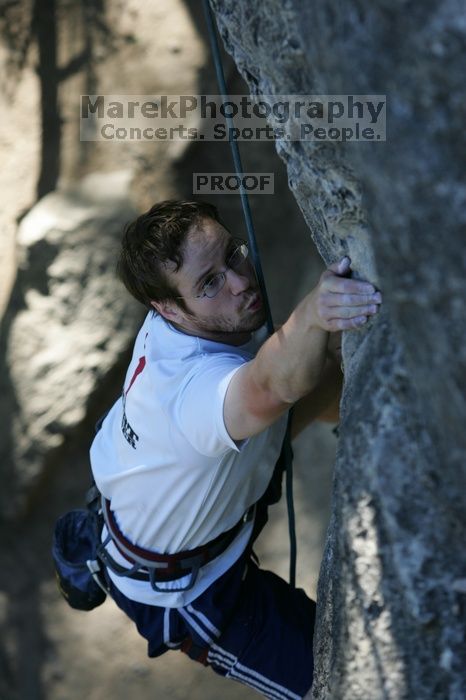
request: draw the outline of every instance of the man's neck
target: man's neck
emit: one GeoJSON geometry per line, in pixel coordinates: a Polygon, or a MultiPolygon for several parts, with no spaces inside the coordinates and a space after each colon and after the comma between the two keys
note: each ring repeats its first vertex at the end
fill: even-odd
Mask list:
{"type": "Polygon", "coordinates": [[[178,331],[191,336],[224,344],[235,346],[240,346],[245,344],[251,340],[252,332],[233,332],[198,330],[191,330],[177,324],[170,320],[169,324],[178,331]]]}

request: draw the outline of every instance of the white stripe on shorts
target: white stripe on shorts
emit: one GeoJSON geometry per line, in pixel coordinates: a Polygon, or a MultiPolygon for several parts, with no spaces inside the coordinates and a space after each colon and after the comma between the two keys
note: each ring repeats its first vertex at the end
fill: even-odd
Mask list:
{"type": "Polygon", "coordinates": [[[205,632],[205,631],[192,616],[187,610],[183,608],[179,608],[178,611],[181,616],[187,621],[189,625],[194,628],[201,638],[205,641],[210,645],[211,645],[215,642],[210,635],[205,632]]]}
{"type": "Polygon", "coordinates": [[[188,612],[189,612],[201,622],[202,622],[207,629],[217,637],[219,637],[221,633],[207,617],[205,614],[197,610],[196,611],[190,603],[186,608],[188,612]]]}
{"type": "Polygon", "coordinates": [[[288,696],[276,690],[272,689],[268,686],[256,680],[251,679],[250,677],[241,673],[237,672],[236,668],[232,668],[231,672],[227,675],[231,679],[236,680],[256,690],[271,700],[288,700],[288,696]]]}
{"type": "Polygon", "coordinates": [[[213,643],[206,660],[215,662],[221,667],[227,670],[230,677],[235,678],[262,692],[266,692],[270,698],[275,698],[278,700],[301,700],[301,697],[291,691],[287,688],[276,683],[254,670],[249,668],[238,662],[238,658],[226,650],[213,643]]]}
{"type": "Polygon", "coordinates": [[[171,642],[170,637],[170,609],[166,607],[164,611],[163,626],[163,637],[165,645],[170,648],[178,648],[179,644],[171,642]]]}

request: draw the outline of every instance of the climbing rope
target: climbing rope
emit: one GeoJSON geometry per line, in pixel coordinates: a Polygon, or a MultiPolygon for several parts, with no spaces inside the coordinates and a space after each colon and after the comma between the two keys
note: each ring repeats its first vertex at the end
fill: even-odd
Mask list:
{"type": "MultiPolygon", "coordinates": [[[[247,193],[243,186],[243,171],[238,143],[234,136],[234,123],[231,116],[225,116],[227,124],[230,145],[236,174],[240,183],[239,189],[248,237],[249,246],[251,251],[256,274],[263,299],[269,335],[273,334],[274,327],[263,274],[247,193]]],[[[283,454],[286,466],[286,490],[290,547],[290,563],[289,578],[291,586],[295,587],[297,549],[295,527],[295,518],[292,485],[293,454],[291,444],[291,435],[290,431],[292,411],[290,409],[283,447],[283,454]]],[[[220,49],[211,8],[208,0],[203,0],[203,5],[209,38],[219,89],[223,104],[229,100],[222,63],[220,49]]]]}

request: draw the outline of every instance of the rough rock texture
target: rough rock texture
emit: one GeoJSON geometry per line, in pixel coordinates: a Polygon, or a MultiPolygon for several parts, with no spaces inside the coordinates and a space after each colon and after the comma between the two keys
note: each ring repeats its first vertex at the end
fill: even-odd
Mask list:
{"type": "Polygon", "coordinates": [[[466,696],[465,649],[466,573],[464,555],[466,532],[464,392],[466,353],[464,342],[465,259],[464,234],[466,220],[464,47],[466,40],[464,6],[454,0],[360,3],[276,1],[255,4],[236,0],[212,0],[222,38],[253,94],[387,94],[387,143],[342,144],[281,141],[276,148],[288,167],[290,185],[308,223],[312,236],[327,264],[348,252],[356,274],[375,283],[384,294],[383,312],[362,331],[347,333],[344,342],[345,389],[342,404],[341,436],[336,465],[332,517],[320,579],[318,621],[315,639],[316,667],[313,697],[354,700],[402,699],[459,700],[466,696]]]}
{"type": "Polygon", "coordinates": [[[46,195],[22,220],[18,235],[19,255],[19,271],[10,305],[2,321],[2,362],[0,402],[0,418],[2,426],[1,459],[2,482],[10,485],[1,491],[0,509],[3,515],[10,516],[18,512],[26,494],[40,476],[46,455],[63,445],[67,435],[85,418],[88,401],[99,384],[130,344],[141,318],[140,307],[122,292],[114,271],[117,250],[123,225],[134,218],[135,213],[128,196],[130,172],[122,172],[88,175],[78,187],[46,195]]]}

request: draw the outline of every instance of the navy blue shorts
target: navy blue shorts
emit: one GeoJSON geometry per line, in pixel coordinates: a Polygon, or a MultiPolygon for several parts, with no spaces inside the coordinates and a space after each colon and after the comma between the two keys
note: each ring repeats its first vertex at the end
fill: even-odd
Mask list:
{"type": "Polygon", "coordinates": [[[220,674],[250,686],[266,697],[278,700],[300,700],[311,687],[313,674],[313,655],[312,646],[316,604],[300,589],[295,589],[272,572],[261,570],[247,551],[232,567],[192,603],[182,608],[163,608],[131,601],[111,584],[111,592],[117,604],[136,624],[138,631],[148,642],[148,655],[155,658],[171,649],[179,649],[220,674]]]}

